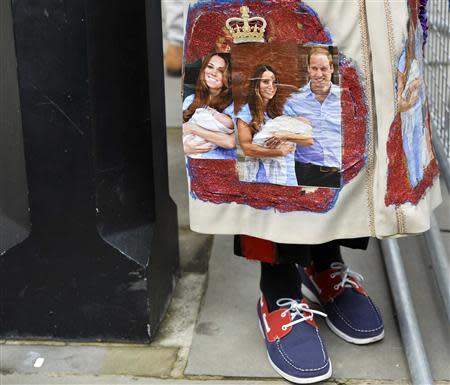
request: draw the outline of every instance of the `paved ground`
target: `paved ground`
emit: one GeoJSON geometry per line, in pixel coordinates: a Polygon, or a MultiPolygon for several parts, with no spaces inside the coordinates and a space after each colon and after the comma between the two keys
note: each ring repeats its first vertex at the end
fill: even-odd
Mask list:
{"type": "MultiPolygon", "coordinates": [[[[62,342],[26,342],[0,341],[0,384],[167,384],[194,385],[204,383],[219,385],[227,384],[260,385],[282,384],[265,360],[263,342],[256,327],[255,302],[257,296],[258,265],[232,256],[232,239],[228,236],[215,236],[211,253],[212,237],[191,233],[187,226],[186,180],[180,143],[180,129],[168,129],[171,192],[179,207],[182,272],[174,297],[157,339],[151,345],[101,344],[70,344],[62,342]],[[37,358],[45,359],[41,368],[34,368],[37,358]],[[210,253],[212,256],[208,275],[206,269],[210,253]]],[[[340,341],[321,323],[323,336],[327,344],[334,366],[334,380],[324,384],[407,384],[408,373],[377,242],[372,241],[367,255],[354,251],[346,252],[345,257],[355,268],[366,274],[366,286],[383,311],[386,324],[386,339],[382,342],[368,347],[357,347],[340,341]]],[[[400,239],[406,268],[433,372],[439,384],[450,384],[449,361],[449,333],[422,236],[400,239]]],[[[446,245],[450,247],[449,200],[447,195],[444,205],[437,211],[446,245]]]]}

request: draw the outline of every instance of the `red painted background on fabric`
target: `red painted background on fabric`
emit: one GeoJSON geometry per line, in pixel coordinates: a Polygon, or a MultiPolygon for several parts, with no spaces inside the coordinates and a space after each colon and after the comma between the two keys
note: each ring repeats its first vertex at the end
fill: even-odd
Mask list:
{"type": "MultiPolygon", "coordinates": [[[[302,187],[284,186],[241,182],[238,178],[236,162],[232,160],[189,159],[188,169],[191,180],[191,192],[198,199],[216,204],[233,202],[261,209],[271,208],[281,212],[302,211],[325,212],[332,208],[340,191],[328,188],[317,188],[313,193],[306,193],[302,187]]],[[[343,144],[343,184],[347,183],[356,176],[365,165],[367,114],[366,100],[358,72],[354,67],[350,60],[343,59],[340,65],[343,144]]],[[[254,14],[263,14],[269,20],[266,35],[271,42],[276,41],[283,42],[294,41],[298,44],[320,41],[325,44],[332,44],[319,20],[312,12],[308,13],[306,9],[299,10],[299,1],[282,0],[263,4],[250,2],[246,2],[254,14]]],[[[195,21],[188,26],[188,38],[185,50],[186,62],[193,62],[214,50],[217,37],[222,35],[226,19],[239,13],[239,3],[225,6],[216,4],[197,7],[190,15],[190,19],[195,21]]]]}
{"type": "MultiPolygon", "coordinates": [[[[317,17],[310,13],[296,0],[273,0],[269,2],[253,1],[246,1],[245,5],[251,9],[251,15],[264,14],[267,23],[266,34],[269,42],[283,42],[294,41],[298,43],[319,42],[326,44],[330,43],[329,38],[317,17]]],[[[185,49],[185,59],[187,63],[191,63],[213,51],[216,47],[217,40],[227,34],[225,27],[226,19],[240,15],[240,2],[223,4],[218,3],[210,4],[200,4],[190,11],[189,19],[193,21],[187,26],[187,35],[188,43],[185,49]]]]}
{"type": "MultiPolygon", "coordinates": [[[[425,170],[423,178],[415,188],[411,186],[408,176],[408,169],[406,157],[404,151],[399,151],[403,146],[402,129],[401,114],[398,113],[390,129],[387,146],[387,150],[389,161],[387,183],[387,192],[385,198],[385,202],[386,206],[393,205],[400,205],[409,202],[415,205],[421,199],[427,188],[431,186],[434,178],[439,174],[439,168],[435,156],[425,170]]],[[[430,123],[428,116],[428,125],[430,123]]]]}

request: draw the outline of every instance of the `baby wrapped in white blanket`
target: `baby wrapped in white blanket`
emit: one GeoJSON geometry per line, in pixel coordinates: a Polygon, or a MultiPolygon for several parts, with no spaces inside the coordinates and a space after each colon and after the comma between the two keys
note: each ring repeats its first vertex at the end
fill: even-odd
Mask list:
{"type": "MultiPolygon", "coordinates": [[[[259,160],[263,164],[269,183],[284,185],[296,185],[295,178],[295,167],[294,152],[285,156],[257,158],[246,158],[246,168],[247,176],[249,181],[256,181],[256,177],[259,169],[259,160]]],[[[312,136],[312,126],[296,118],[287,116],[280,116],[268,121],[261,127],[260,131],[253,136],[252,143],[263,147],[267,147],[266,143],[268,139],[272,137],[275,132],[282,131],[297,134],[312,136]]]]}
{"type": "MultiPolygon", "coordinates": [[[[214,110],[206,108],[197,108],[195,112],[191,117],[187,123],[195,124],[207,130],[215,132],[219,132],[227,134],[230,134],[234,132],[233,128],[230,129],[213,117],[214,110]]],[[[188,134],[183,136],[183,143],[186,143],[188,141],[194,144],[203,142],[205,140],[197,135],[192,134],[188,134]]],[[[208,142],[201,146],[197,146],[202,149],[203,145],[205,149],[209,148],[212,150],[219,147],[213,143],[208,142]]],[[[194,154],[188,156],[194,158],[209,158],[208,153],[203,153],[201,154],[194,154]]]]}

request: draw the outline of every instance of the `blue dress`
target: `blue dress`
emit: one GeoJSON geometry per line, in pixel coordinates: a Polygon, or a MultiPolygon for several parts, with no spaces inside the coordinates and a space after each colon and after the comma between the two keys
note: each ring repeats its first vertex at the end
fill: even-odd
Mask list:
{"type": "MultiPolygon", "coordinates": [[[[260,159],[251,157],[246,157],[245,160],[246,165],[245,167],[246,171],[244,173],[246,182],[267,183],[273,183],[277,176],[273,174],[278,171],[278,167],[275,167],[275,161],[271,162],[264,162],[260,159]],[[258,168],[257,170],[252,171],[256,163],[258,168]],[[274,167],[270,167],[273,162],[274,167]]],[[[298,186],[295,170],[295,165],[294,152],[282,157],[287,167],[286,173],[287,177],[286,181],[283,185],[294,186],[298,186]]],[[[252,119],[252,118],[248,103],[241,108],[241,109],[236,116],[237,119],[240,119],[249,125],[252,119]]],[[[272,120],[265,112],[265,122],[272,120]]]]}
{"type": "MultiPolygon", "coordinates": [[[[424,171],[427,162],[426,155],[421,150],[425,138],[426,126],[424,118],[425,118],[422,108],[426,98],[424,85],[421,76],[423,63],[422,60],[422,41],[421,36],[416,32],[415,47],[415,57],[411,62],[405,86],[401,97],[405,99],[411,83],[418,79],[421,83],[418,90],[414,91],[418,98],[416,103],[408,110],[401,113],[403,147],[407,162],[410,184],[414,187],[423,179],[424,171]]],[[[399,60],[398,70],[404,74],[406,70],[406,48],[402,54],[399,60]]]]}

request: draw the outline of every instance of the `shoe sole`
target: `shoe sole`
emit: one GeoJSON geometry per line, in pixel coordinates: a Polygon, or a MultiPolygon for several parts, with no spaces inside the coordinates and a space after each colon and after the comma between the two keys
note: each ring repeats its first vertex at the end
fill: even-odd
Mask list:
{"type": "MultiPolygon", "coordinates": [[[[298,384],[310,384],[319,382],[327,379],[331,377],[332,373],[332,366],[330,360],[328,360],[329,368],[328,372],[323,375],[314,377],[304,378],[300,378],[292,376],[284,372],[275,365],[271,359],[269,354],[267,351],[267,357],[270,364],[275,371],[282,377],[286,379],[291,382],[298,384]]],[[[258,317],[258,323],[260,331],[264,340],[266,338],[260,321],[258,317]]]]}
{"type": "MultiPolygon", "coordinates": [[[[384,330],[378,335],[372,337],[366,338],[360,338],[360,339],[352,337],[344,333],[340,330],[330,321],[328,317],[324,319],[325,321],[332,332],[341,338],[348,342],[358,345],[364,345],[376,342],[382,340],[384,337],[384,330]]],[[[310,290],[307,286],[302,283],[301,290],[302,293],[307,299],[323,308],[320,301],[315,294],[315,293],[310,290]]]]}

